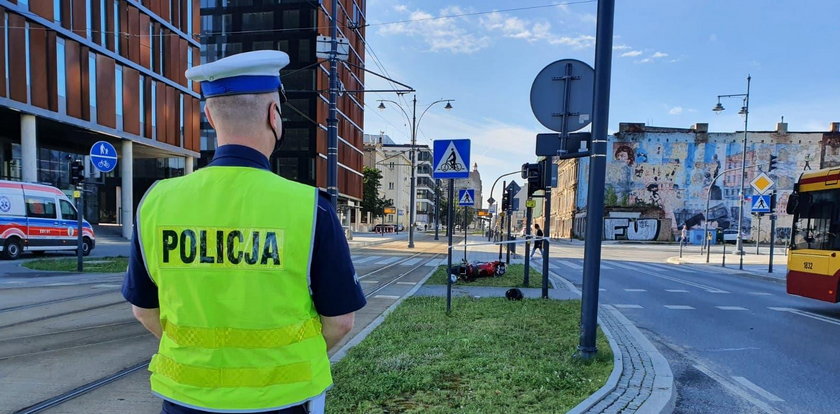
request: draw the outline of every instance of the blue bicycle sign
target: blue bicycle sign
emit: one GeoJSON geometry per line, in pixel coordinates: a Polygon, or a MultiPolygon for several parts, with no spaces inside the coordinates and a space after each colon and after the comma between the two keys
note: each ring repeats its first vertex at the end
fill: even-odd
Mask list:
{"type": "Polygon", "coordinates": [[[104,141],[98,141],[91,147],[90,154],[92,165],[98,170],[102,172],[108,172],[113,171],[117,164],[118,157],[114,146],[108,142],[104,141]]]}

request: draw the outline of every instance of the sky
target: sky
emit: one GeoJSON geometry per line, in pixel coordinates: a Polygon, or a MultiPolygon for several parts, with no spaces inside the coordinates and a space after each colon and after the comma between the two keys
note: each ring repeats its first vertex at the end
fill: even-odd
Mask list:
{"type": "MultiPolygon", "coordinates": [[[[725,98],[721,102],[728,110],[718,114],[711,111],[719,95],[746,93],[746,76],[751,75],[749,130],[773,130],[783,115],[790,131],[826,131],[830,122],[840,120],[840,82],[838,78],[840,33],[832,19],[840,14],[840,2],[828,0],[617,0],[614,29],[609,131],[615,133],[620,122],[642,122],[653,126],[686,127],[705,122],[714,133],[743,130],[744,119],[736,113],[742,104],[741,99],[725,98]]],[[[584,0],[555,1],[543,0],[395,0],[367,0],[367,68],[417,89],[418,115],[437,99],[454,99],[452,111],[445,111],[442,104],[433,105],[419,122],[418,143],[430,145],[436,139],[471,138],[471,162],[477,162],[483,181],[485,201],[497,176],[520,169],[524,162],[535,162],[534,144],[537,133],[551,132],[537,121],[530,108],[530,89],[536,75],[549,63],[570,57],[594,65],[597,2],[584,0]],[[505,9],[533,7],[512,12],[505,9]]],[[[372,135],[383,132],[399,143],[410,143],[410,126],[404,114],[392,105],[377,111],[378,99],[398,100],[410,115],[410,96],[399,97],[392,93],[368,93],[366,97],[365,132],[372,135]]],[[[391,89],[394,85],[369,74],[365,80],[367,89],[391,89]]],[[[500,183],[495,190],[495,198],[500,199],[500,183]]]]}

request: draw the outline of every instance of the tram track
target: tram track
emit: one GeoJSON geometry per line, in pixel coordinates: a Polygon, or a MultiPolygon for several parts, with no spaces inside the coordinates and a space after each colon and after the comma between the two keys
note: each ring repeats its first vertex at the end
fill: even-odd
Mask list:
{"type": "Polygon", "coordinates": [[[107,303],[83,308],[79,309],[75,309],[50,315],[41,316],[36,318],[19,321],[4,325],[0,325],[0,329],[13,327],[23,325],[29,323],[38,322],[84,312],[94,310],[120,305],[125,305],[126,301],[122,299],[117,301],[107,303]]]}
{"type": "MultiPolygon", "coordinates": [[[[68,391],[40,401],[13,412],[15,414],[31,414],[40,413],[117,381],[148,367],[149,360],[123,369],[80,386],[68,391]]],[[[375,275],[423,255],[431,255],[405,271],[401,271],[395,276],[379,282],[375,289],[367,293],[364,297],[369,298],[408,275],[427,265],[431,261],[438,260],[442,254],[427,250],[410,255],[390,264],[383,266],[359,276],[359,279],[367,278],[375,275]]],[[[11,340],[19,340],[45,338],[56,335],[64,335],[100,329],[110,329],[135,323],[134,321],[126,321],[41,334],[31,335],[7,339],[11,340]]],[[[121,301],[41,317],[2,326],[0,328],[14,326],[107,307],[126,303],[121,301]]],[[[137,336],[131,336],[92,343],[44,351],[27,353],[0,357],[0,360],[28,356],[105,343],[131,339],[137,336]]],[[[21,305],[0,310],[8,312],[34,308],[54,303],[58,303],[95,296],[94,293],[72,297],[62,298],[37,304],[21,305]]],[[[105,293],[97,292],[97,295],[105,293]]]]}
{"type": "Polygon", "coordinates": [[[71,301],[105,295],[119,291],[117,288],[108,290],[84,294],[59,298],[38,302],[8,307],[4,308],[0,308],[0,313],[5,313],[15,311],[25,310],[71,301]]]}

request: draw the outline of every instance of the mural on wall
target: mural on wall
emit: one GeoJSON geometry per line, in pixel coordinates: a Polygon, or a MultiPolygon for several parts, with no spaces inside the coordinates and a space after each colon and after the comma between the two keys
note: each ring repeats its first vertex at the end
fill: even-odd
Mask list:
{"type": "Polygon", "coordinates": [[[647,241],[657,240],[660,228],[660,223],[658,219],[636,218],[604,218],[604,238],[607,240],[624,240],[647,241]]]}
{"type": "MultiPolygon", "coordinates": [[[[766,165],[771,154],[777,156],[777,169],[767,174],[776,182],[777,198],[777,214],[788,223],[778,222],[779,226],[789,225],[790,218],[783,212],[795,182],[803,170],[818,169],[824,158],[836,159],[840,166],[840,137],[834,142],[835,146],[822,150],[823,133],[798,134],[751,133],[746,154],[743,153],[743,135],[736,133],[705,134],[702,139],[689,130],[669,132],[627,132],[611,136],[607,157],[605,196],[606,207],[654,208],[661,210],[671,223],[661,230],[675,232],[685,224],[688,228],[702,228],[708,222],[710,228],[730,229],[737,226],[739,209],[740,167],[744,156],[747,164],[745,197],[752,196],[752,190],[749,183],[766,165]],[[709,201],[708,218],[706,212],[707,197],[709,201]]],[[[632,219],[604,218],[610,220],[610,225],[605,224],[605,237],[616,239],[637,237],[638,232],[632,219]]],[[[581,159],[577,200],[577,207],[585,211],[587,200],[588,159],[581,159]]],[[[753,223],[749,205],[745,204],[742,228],[749,236],[753,223]]],[[[764,228],[769,219],[761,222],[762,234],[770,234],[764,228]]]]}

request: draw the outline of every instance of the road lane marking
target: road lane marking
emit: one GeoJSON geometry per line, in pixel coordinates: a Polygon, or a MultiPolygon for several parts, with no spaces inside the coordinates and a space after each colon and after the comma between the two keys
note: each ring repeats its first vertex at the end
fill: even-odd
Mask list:
{"type": "Polygon", "coordinates": [[[695,308],[691,306],[685,305],[664,305],[664,307],[665,307],[672,310],[694,310],[695,308]]]}
{"type": "Polygon", "coordinates": [[[582,266],[572,262],[563,260],[556,260],[556,262],[572,268],[575,269],[580,269],[584,268],[582,266]]]}
{"type": "Polygon", "coordinates": [[[648,290],[644,289],[624,289],[624,291],[629,292],[645,292],[648,290]]]}
{"type": "Polygon", "coordinates": [[[666,289],[667,292],[676,293],[686,293],[690,292],[688,290],[680,289],[666,289]]]}
{"type": "Polygon", "coordinates": [[[648,266],[668,271],[674,271],[686,273],[694,273],[694,270],[691,270],[680,267],[682,265],[666,265],[655,263],[647,263],[648,266]]]}
{"type": "Polygon", "coordinates": [[[817,320],[840,326],[840,320],[839,320],[814,313],[791,308],[779,307],[768,307],[768,309],[776,311],[787,312],[817,320]]]}
{"type": "Polygon", "coordinates": [[[401,263],[401,265],[406,265],[410,266],[414,265],[418,263],[422,260],[425,260],[422,258],[415,258],[401,263]]]}
{"type": "Polygon", "coordinates": [[[761,396],[767,400],[774,402],[781,402],[785,401],[785,400],[773,394],[743,377],[737,376],[733,376],[732,378],[739,383],[761,396]]]}
{"type": "Polygon", "coordinates": [[[750,295],[763,296],[769,296],[773,294],[766,292],[748,292],[746,293],[750,295]]]}
{"type": "Polygon", "coordinates": [[[393,300],[401,298],[399,297],[401,296],[389,295],[375,295],[374,298],[385,299],[393,299],[393,300]]]}
{"type": "Polygon", "coordinates": [[[364,263],[379,259],[382,257],[380,256],[368,256],[361,259],[355,260],[354,258],[353,263],[356,264],[364,263]]]}
{"type": "Polygon", "coordinates": [[[379,282],[380,281],[372,280],[362,280],[359,282],[369,284],[378,284],[379,282]]]}
{"type": "Polygon", "coordinates": [[[608,291],[607,290],[603,288],[599,288],[599,291],[602,292],[608,291]]]}
{"type": "Polygon", "coordinates": [[[763,411],[768,414],[782,414],[781,411],[775,409],[765,402],[744,391],[742,387],[723,376],[715,372],[710,368],[695,359],[688,357],[687,354],[681,354],[686,358],[695,362],[694,367],[716,381],[734,394],[745,399],[763,411]]]}
{"type": "Polygon", "coordinates": [[[416,282],[398,282],[395,284],[402,285],[415,285],[418,283],[416,282]]]}
{"type": "Polygon", "coordinates": [[[375,265],[385,265],[390,264],[399,260],[400,260],[400,257],[396,256],[393,256],[380,261],[375,263],[375,265]]]}
{"type": "Polygon", "coordinates": [[[639,305],[633,304],[613,304],[614,307],[624,309],[642,309],[643,307],[639,305]]]}
{"type": "Polygon", "coordinates": [[[423,265],[425,266],[438,266],[446,263],[446,260],[442,259],[437,259],[439,260],[431,260],[428,262],[423,265]]]}
{"type": "Polygon", "coordinates": [[[743,307],[735,306],[714,306],[718,309],[726,311],[747,311],[748,309],[743,307]]]}
{"type": "Polygon", "coordinates": [[[628,265],[622,263],[614,262],[612,264],[621,268],[627,269],[630,270],[638,270],[636,267],[628,265]]]}

